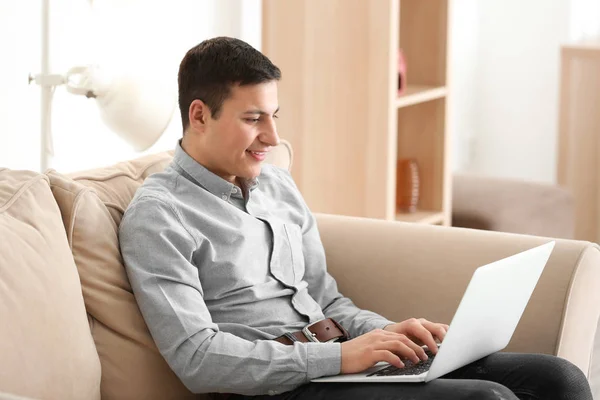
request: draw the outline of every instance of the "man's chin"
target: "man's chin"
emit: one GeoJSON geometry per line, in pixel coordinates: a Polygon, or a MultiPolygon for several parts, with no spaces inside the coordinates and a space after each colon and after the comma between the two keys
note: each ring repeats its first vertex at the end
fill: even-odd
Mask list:
{"type": "Polygon", "coordinates": [[[262,164],[257,168],[251,168],[253,169],[247,171],[243,174],[242,175],[238,175],[239,178],[247,180],[253,180],[257,178],[261,173],[262,168],[262,164]]]}

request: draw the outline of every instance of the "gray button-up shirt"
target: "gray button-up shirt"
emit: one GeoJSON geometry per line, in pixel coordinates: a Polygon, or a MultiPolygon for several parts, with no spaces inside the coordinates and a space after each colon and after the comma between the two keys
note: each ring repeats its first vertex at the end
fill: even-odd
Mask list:
{"type": "Polygon", "coordinates": [[[264,165],[257,180],[247,182],[242,189],[213,174],[190,157],[178,143],[173,161],[164,171],[150,176],[136,193],[120,224],[120,245],[128,276],[141,311],[160,352],[184,384],[193,392],[221,392],[253,395],[288,391],[316,377],[339,374],[341,364],[341,345],[337,343],[299,343],[289,346],[270,340],[287,332],[299,330],[307,324],[328,317],[335,318],[354,337],[393,322],[374,313],[359,309],[338,291],[336,283],[327,271],[324,251],[315,220],[288,172],[271,165],[264,165]]]}

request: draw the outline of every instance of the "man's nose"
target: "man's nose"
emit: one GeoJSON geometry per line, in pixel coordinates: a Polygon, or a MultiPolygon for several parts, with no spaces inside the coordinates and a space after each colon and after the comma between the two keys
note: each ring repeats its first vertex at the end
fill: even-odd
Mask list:
{"type": "Polygon", "coordinates": [[[268,144],[272,146],[276,146],[279,144],[280,140],[277,129],[274,119],[271,119],[270,123],[266,126],[260,136],[260,140],[264,143],[268,144]]]}

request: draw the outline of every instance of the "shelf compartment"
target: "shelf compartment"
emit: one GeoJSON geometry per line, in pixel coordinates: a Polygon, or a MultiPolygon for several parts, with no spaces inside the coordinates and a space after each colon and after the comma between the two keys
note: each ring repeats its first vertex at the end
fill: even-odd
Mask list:
{"type": "Polygon", "coordinates": [[[397,159],[412,159],[416,161],[419,172],[419,201],[417,207],[423,210],[433,210],[442,211],[444,207],[445,179],[445,170],[446,166],[445,153],[446,140],[445,135],[445,97],[418,104],[411,107],[404,107],[397,110],[398,115],[397,148],[397,159]]]}

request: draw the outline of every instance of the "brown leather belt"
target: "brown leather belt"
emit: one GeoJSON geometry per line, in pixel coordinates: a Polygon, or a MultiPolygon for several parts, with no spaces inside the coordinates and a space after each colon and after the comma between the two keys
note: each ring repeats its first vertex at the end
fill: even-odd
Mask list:
{"type": "MultiPolygon", "coordinates": [[[[286,345],[292,345],[296,342],[308,343],[309,342],[319,342],[323,343],[330,342],[342,342],[349,339],[349,333],[336,321],[330,318],[327,318],[308,325],[302,330],[294,332],[290,332],[274,339],[272,339],[286,345]]],[[[209,398],[217,400],[226,400],[233,394],[219,393],[210,393],[209,398]]]]}
{"type": "Polygon", "coordinates": [[[300,342],[304,343],[311,342],[319,342],[323,343],[328,342],[342,342],[349,339],[348,333],[341,325],[331,318],[327,318],[308,325],[302,330],[294,332],[290,332],[274,339],[274,340],[287,345],[292,345],[296,342],[300,342]]]}

